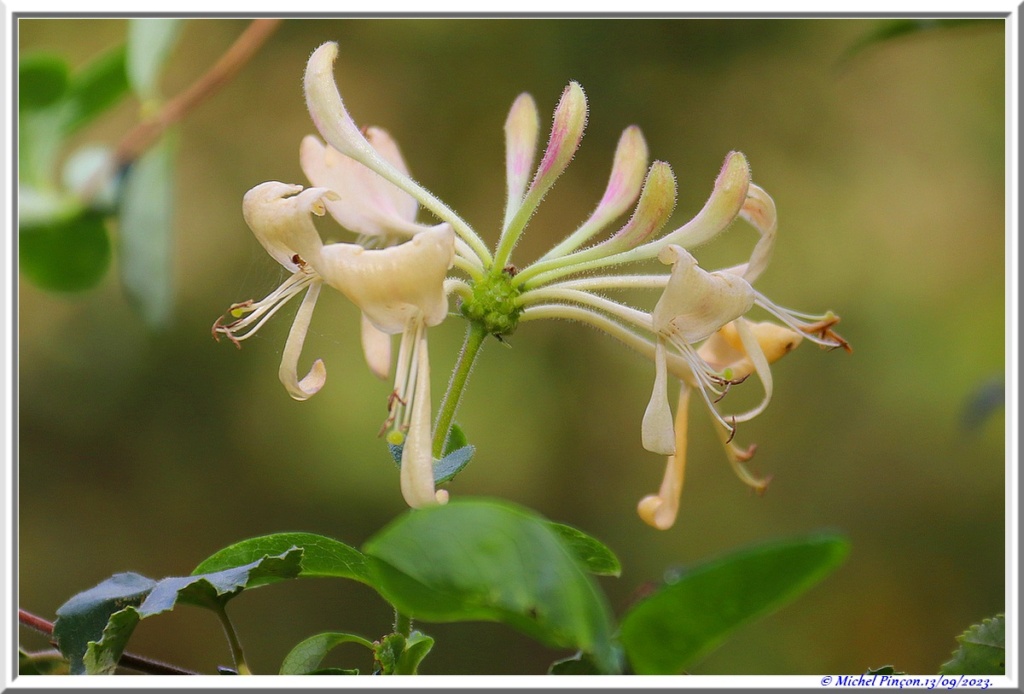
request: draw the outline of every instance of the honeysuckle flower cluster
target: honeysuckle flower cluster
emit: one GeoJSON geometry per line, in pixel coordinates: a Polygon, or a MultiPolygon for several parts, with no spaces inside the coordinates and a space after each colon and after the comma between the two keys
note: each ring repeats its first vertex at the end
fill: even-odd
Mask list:
{"type": "Polygon", "coordinates": [[[752,286],[767,266],[777,235],[777,211],[770,195],[751,181],[748,160],[738,152],[728,154],[704,208],[682,226],[665,231],[676,202],[676,180],[668,163],[649,160],[647,145],[638,127],[627,127],[619,140],[605,192],[590,217],[538,260],[518,270],[511,262],[513,250],[541,201],[572,160],[583,136],[588,110],[583,88],[570,81],[557,105],[547,143],[535,168],[541,122],[533,97],[524,93],[514,101],[505,124],[507,201],[499,238],[493,252],[469,224],[411,177],[394,140],[378,127],[360,129],[347,111],[332,74],[338,46],[326,42],[310,56],[303,81],[307,107],[323,141],[310,134],[300,145],[300,163],[313,188],[268,181],[250,190],[243,199],[243,217],[265,249],[292,274],[265,299],[231,305],[231,321],[217,320],[213,332],[240,345],[292,298],[305,292],[285,345],[279,375],[290,396],[305,401],[324,386],[327,368],[319,358],[300,379],[297,364],[317,297],[324,284],[342,293],[362,311],[362,342],[369,369],[384,379],[391,373],[392,335],[400,335],[394,381],[382,434],[400,451],[401,491],[413,508],[447,501],[447,490],[436,488],[457,405],[474,360],[487,336],[509,336],[523,322],[557,318],[587,324],[616,338],[653,362],[653,393],[640,422],[640,441],[647,450],[668,457],[660,491],[639,501],[638,514],[648,524],[665,530],[675,522],[684,478],[690,399],[694,392],[712,419],[728,460],[742,481],[759,492],[768,484],[746,468],[755,446],[742,448],[733,441],[737,426],[763,412],[774,392],[770,365],[806,339],[826,348],[850,347],[832,328],[839,320],[834,314],[807,315],[777,305],[752,286]],[[469,322],[467,338],[436,420],[432,416],[427,331],[450,316],[455,305],[469,322]],[[708,242],[740,218],[759,235],[747,262],[712,272],[702,268],[687,249],[708,242]],[[728,390],[756,374],[764,391],[760,403],[745,412],[728,412],[720,405],[728,390]],[[310,216],[328,214],[353,236],[349,242],[323,243],[310,216]],[[649,311],[609,297],[609,292],[646,288],[660,295],[649,311]],[[655,259],[666,267],[660,272],[632,273],[623,268],[655,259]],[[747,316],[756,306],[777,321],[754,322],[747,316]],[[420,205],[438,219],[437,225],[417,222],[420,205]],[[668,391],[678,381],[678,402],[673,413],[668,391]]]}

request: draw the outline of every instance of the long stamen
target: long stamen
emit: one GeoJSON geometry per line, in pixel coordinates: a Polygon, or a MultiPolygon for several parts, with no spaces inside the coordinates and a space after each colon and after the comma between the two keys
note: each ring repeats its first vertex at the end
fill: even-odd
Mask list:
{"type": "Polygon", "coordinates": [[[816,316],[797,312],[776,305],[761,293],[755,291],[755,304],[763,308],[791,328],[802,333],[812,342],[832,349],[841,348],[848,352],[852,352],[852,348],[848,342],[831,328],[839,322],[840,318],[830,311],[825,314],[816,316]]]}
{"type": "Polygon", "coordinates": [[[301,269],[290,277],[269,295],[258,302],[245,302],[234,305],[229,312],[239,319],[227,324],[223,324],[220,317],[214,324],[212,330],[215,340],[221,335],[228,337],[236,346],[240,346],[240,342],[255,334],[271,317],[295,296],[302,292],[317,276],[305,269],[301,269]]]}

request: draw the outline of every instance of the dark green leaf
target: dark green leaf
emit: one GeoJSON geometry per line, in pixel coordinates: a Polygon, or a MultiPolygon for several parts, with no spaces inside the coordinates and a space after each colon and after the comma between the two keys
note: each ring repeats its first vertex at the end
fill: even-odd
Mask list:
{"type": "Polygon", "coordinates": [[[896,672],[894,667],[891,665],[887,665],[874,669],[869,668],[865,675],[902,675],[907,673],[900,672],[896,672]]]}
{"type": "Polygon", "coordinates": [[[63,129],[65,134],[73,133],[119,102],[129,91],[126,69],[126,56],[125,47],[121,46],[98,57],[72,76],[62,106],[63,129]]]}
{"type": "Polygon", "coordinates": [[[129,20],[127,47],[127,71],[131,87],[143,102],[159,97],[158,81],[164,65],[178,37],[183,21],[182,19],[160,17],[162,18],[134,18],[129,20]]]}
{"type": "Polygon", "coordinates": [[[69,70],[65,60],[58,55],[39,53],[24,56],[19,60],[18,81],[18,103],[19,111],[24,111],[44,108],[56,103],[64,94],[69,84],[69,70]]]}
{"type": "Polygon", "coordinates": [[[136,573],[124,573],[115,575],[92,588],[73,597],[57,610],[57,619],[54,625],[54,637],[61,652],[68,660],[73,674],[82,674],[86,671],[83,659],[87,650],[88,643],[101,637],[112,614],[131,606],[138,606],[157,583],[136,573]]]}
{"type": "Polygon", "coordinates": [[[548,674],[553,675],[598,675],[602,674],[593,661],[588,655],[582,653],[578,653],[573,656],[554,662],[549,669],[548,674]]]}
{"type": "Polygon", "coordinates": [[[563,542],[591,573],[598,575],[613,576],[617,577],[621,575],[621,565],[616,555],[605,545],[596,539],[571,526],[552,522],[548,525],[560,537],[563,542]]]}
{"type": "Polygon", "coordinates": [[[401,613],[427,622],[479,621],[501,621],[551,646],[577,648],[592,654],[603,672],[617,671],[618,663],[610,641],[611,619],[606,602],[579,562],[545,520],[526,510],[500,501],[460,500],[445,505],[416,510],[398,519],[368,541],[364,547],[380,591],[401,613]]]}
{"type": "Polygon", "coordinates": [[[101,213],[86,209],[69,218],[55,220],[47,224],[23,226],[19,229],[19,261],[21,272],[34,283],[45,289],[56,291],[81,291],[96,285],[103,277],[110,263],[111,249],[104,218],[101,213]]]}
{"type": "Polygon", "coordinates": [[[775,543],[747,549],[693,568],[672,584],[664,587],[632,608],[621,622],[620,640],[635,671],[639,674],[677,674],[697,659],[717,646],[736,628],[776,609],[811,587],[840,564],[848,552],[848,543],[840,537],[818,536],[775,543]]]}
{"type": "Polygon", "coordinates": [[[180,602],[220,610],[228,600],[245,589],[298,575],[302,550],[293,548],[279,556],[264,556],[248,565],[190,577],[173,577],[155,581],[132,573],[118,574],[97,586],[74,597],[57,610],[58,619],[53,629],[61,651],[70,663],[73,674],[112,674],[133,631],[141,619],[172,610],[180,602]]]}
{"type": "Polygon", "coordinates": [[[173,252],[174,168],[173,139],[165,136],[157,145],[146,152],[129,169],[123,184],[119,220],[120,268],[122,285],[127,295],[151,329],[165,328],[170,319],[174,295],[172,265],[173,252]]]}
{"type": "Polygon", "coordinates": [[[322,661],[329,651],[339,645],[346,643],[356,643],[373,651],[375,646],[366,639],[352,634],[336,632],[325,632],[306,639],[295,646],[285,658],[281,666],[279,674],[284,675],[304,675],[313,674],[317,672],[322,661]]]}
{"type": "MultiPolygon", "coordinates": [[[[224,548],[205,560],[193,571],[193,575],[203,574],[244,565],[260,557],[285,552],[294,547],[301,548],[303,552],[299,577],[336,577],[353,579],[372,586],[364,555],[354,548],[327,537],[310,533],[281,533],[248,539],[224,548]]],[[[275,582],[271,577],[266,583],[275,582]]]]}
{"type": "Polygon", "coordinates": [[[956,639],[961,644],[953,654],[953,658],[940,666],[939,675],[1005,675],[1005,617],[1001,614],[974,625],[956,639]]]}

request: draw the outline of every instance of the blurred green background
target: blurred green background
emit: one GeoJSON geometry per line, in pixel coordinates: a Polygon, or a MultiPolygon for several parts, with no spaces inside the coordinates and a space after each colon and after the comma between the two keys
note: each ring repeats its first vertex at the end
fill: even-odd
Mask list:
{"type": "MultiPolygon", "coordinates": [[[[479,454],[450,488],[453,496],[498,495],[590,532],[620,553],[623,577],[600,580],[619,615],[642,584],[662,579],[663,572],[755,542],[829,528],[848,535],[854,550],[845,566],[792,606],[743,629],[692,671],[698,674],[795,674],[857,672],[890,663],[906,672],[934,673],[966,626],[1005,608],[1003,410],[973,428],[963,426],[964,410],[980,388],[1003,379],[1005,334],[1004,31],[998,22],[923,33],[871,46],[844,62],[845,51],[883,24],[876,20],[333,19],[287,21],[238,77],[186,120],[180,130],[175,269],[179,290],[173,324],[160,335],[149,332],[124,298],[113,271],[98,289],[75,295],[46,294],[22,278],[19,287],[19,589],[21,606],[49,618],[67,597],[128,569],[153,577],[182,574],[220,547],[247,537],[292,529],[326,534],[357,546],[404,509],[394,465],[377,435],[391,384],[375,380],[360,359],[357,310],[333,292],[321,299],[303,357],[326,360],[328,385],[307,403],[292,402],[275,376],[291,318],[273,320],[240,351],[210,338],[210,325],[232,302],[262,297],[284,277],[241,220],[241,197],[264,180],[305,183],[296,157],[301,137],[315,131],[305,111],[300,80],[308,53],[326,39],[341,44],[335,76],[356,122],[383,126],[398,140],[413,174],[494,243],[504,204],[502,125],[507,108],[520,91],[532,92],[546,121],[567,81],[578,80],[587,92],[591,113],[582,148],[535,218],[513,258],[522,267],[586,218],[603,191],[618,134],[630,123],[642,127],[653,157],[671,162],[681,189],[672,229],[701,208],[727,151],[741,149],[779,208],[780,234],[771,265],[757,286],[775,301],[803,311],[836,310],[855,354],[824,353],[808,343],[775,367],[776,395],[767,413],[739,430],[739,442],[760,444],[754,467],[775,479],[761,499],[733,477],[707,419],[695,413],[686,486],[677,526],[664,533],[646,527],[634,513],[637,500],[658,487],[664,461],[640,447],[639,426],[653,380],[653,366],[610,338],[570,323],[527,323],[503,347],[494,342],[484,349],[459,418],[479,454]]],[[[274,673],[292,644],[321,630],[346,630],[374,637],[387,632],[392,614],[372,591],[352,582],[308,581],[276,585],[240,597],[230,607],[255,672],[274,673]]],[[[542,673],[557,655],[500,625],[423,625],[439,642],[421,670],[427,673],[542,673]]],[[[231,659],[214,617],[187,607],[139,626],[129,650],[208,672],[231,659]]],[[[21,19],[20,51],[56,50],[78,66],[125,37],[122,20],[21,19]]],[[[188,21],[163,81],[164,94],[175,94],[202,73],[247,25],[242,19],[188,21]]],[[[429,335],[436,402],[462,340],[462,321],[452,318],[429,335]]],[[[741,225],[696,253],[709,269],[745,260],[755,237],[741,225]]],[[[75,139],[113,143],[138,120],[138,103],[128,102],[75,139]]],[[[736,389],[734,407],[758,394],[736,389]]]]}

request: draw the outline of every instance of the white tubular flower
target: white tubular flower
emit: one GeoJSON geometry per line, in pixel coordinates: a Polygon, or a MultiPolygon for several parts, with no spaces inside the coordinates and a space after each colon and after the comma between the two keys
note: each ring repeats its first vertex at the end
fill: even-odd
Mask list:
{"type": "Polygon", "coordinates": [[[324,201],[336,196],[324,187],[302,190],[302,186],[267,181],[248,191],[243,200],[243,216],[256,237],[272,257],[293,273],[279,288],[259,302],[249,301],[233,305],[229,311],[236,320],[224,325],[219,318],[213,326],[213,335],[217,340],[223,334],[240,348],[242,341],[253,335],[276,312],[293,297],[307,289],[306,295],[295,317],[283,354],[279,377],[289,394],[297,400],[305,400],[320,390],[326,380],[326,370],[322,360],[317,359],[308,374],[300,380],[297,375],[297,364],[322,281],[314,265],[318,260],[323,246],[310,215],[325,215],[324,201]]]}
{"type": "Polygon", "coordinates": [[[722,425],[732,429],[712,403],[712,395],[717,402],[734,381],[711,367],[700,357],[693,345],[707,338],[724,325],[746,313],[754,304],[754,290],[739,276],[727,273],[709,273],[701,269],[692,255],[679,246],[668,245],[658,255],[662,261],[673,266],[667,285],[651,316],[652,328],[657,337],[655,358],[656,368],[655,387],[643,420],[642,441],[646,450],[667,455],[675,452],[672,422],[668,401],[666,347],[673,346],[689,367],[689,377],[698,389],[713,415],[722,425]]]}
{"type": "MultiPolygon", "coordinates": [[[[743,380],[762,363],[765,367],[796,348],[802,340],[802,334],[769,322],[751,324],[741,317],[719,328],[698,350],[699,356],[712,368],[737,380],[743,380]]],[[[653,527],[663,530],[670,528],[676,520],[684,481],[688,432],[688,406],[691,389],[686,383],[682,383],[675,417],[674,434],[674,452],[668,458],[662,483],[658,493],[644,497],[639,503],[637,510],[642,520],[653,527]]],[[[742,450],[731,441],[731,432],[716,421],[716,428],[731,466],[742,481],[760,494],[766,489],[769,479],[755,477],[744,464],[751,459],[756,449],[754,445],[742,450]]]]}

